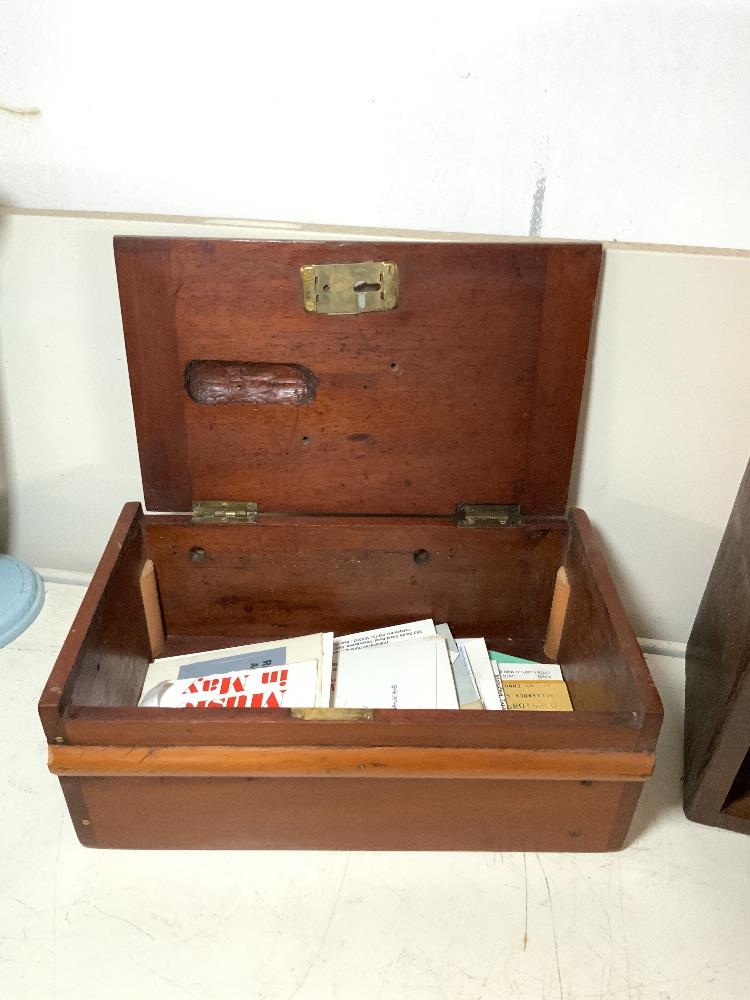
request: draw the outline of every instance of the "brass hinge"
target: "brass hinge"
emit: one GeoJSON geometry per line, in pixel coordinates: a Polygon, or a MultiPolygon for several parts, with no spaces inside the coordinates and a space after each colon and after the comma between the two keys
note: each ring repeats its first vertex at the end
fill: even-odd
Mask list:
{"type": "Polygon", "coordinates": [[[256,523],[258,515],[258,506],[256,502],[250,501],[192,501],[192,523],[256,523]]]}
{"type": "Polygon", "coordinates": [[[520,522],[521,514],[520,505],[512,504],[470,504],[460,503],[456,509],[456,522],[458,526],[472,527],[477,526],[504,526],[515,525],[520,522]]]}
{"type": "Polygon", "coordinates": [[[363,312],[392,310],[397,306],[399,285],[398,267],[394,262],[371,261],[358,263],[312,264],[300,268],[304,308],[311,313],[352,315],[363,312]]]}

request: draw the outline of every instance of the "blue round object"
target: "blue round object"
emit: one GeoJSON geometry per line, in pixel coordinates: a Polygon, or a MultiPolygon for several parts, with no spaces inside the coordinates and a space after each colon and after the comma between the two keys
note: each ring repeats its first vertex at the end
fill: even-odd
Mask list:
{"type": "Polygon", "coordinates": [[[35,570],[10,556],[0,555],[0,647],[5,646],[21,634],[36,618],[44,603],[44,586],[40,576],[35,570]]]}

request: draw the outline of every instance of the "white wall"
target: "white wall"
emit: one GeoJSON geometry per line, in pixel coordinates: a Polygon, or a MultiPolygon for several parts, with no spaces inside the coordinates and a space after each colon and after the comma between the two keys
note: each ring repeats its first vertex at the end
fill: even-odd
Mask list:
{"type": "Polygon", "coordinates": [[[682,641],[687,638],[750,453],[750,257],[610,248],[607,252],[578,442],[578,473],[574,480],[570,499],[588,511],[603,538],[619,586],[640,635],[682,641]]]}
{"type": "Polygon", "coordinates": [[[403,3],[263,3],[132,0],[126,5],[90,0],[0,0],[0,203],[32,208],[300,220],[314,223],[523,234],[730,247],[750,247],[747,165],[750,160],[750,0],[649,0],[403,3]]]}
{"type": "MultiPolygon", "coordinates": [[[[11,504],[11,549],[35,563],[90,571],[122,501],[141,493],[111,254],[113,232],[278,236],[278,225],[200,225],[215,217],[300,220],[288,233],[317,225],[518,234],[669,244],[750,247],[747,165],[750,160],[750,0],[587,0],[354,5],[332,0],[323,7],[284,0],[272,4],[135,0],[124,6],[84,0],[0,0],[0,203],[38,211],[118,213],[116,218],[8,213],[0,218],[0,542],[5,492],[11,504]],[[168,214],[190,217],[181,223],[155,220],[168,214]]],[[[750,258],[657,253],[609,246],[572,499],[588,507],[604,537],[639,632],[657,637],[685,639],[750,448],[750,411],[744,382],[748,359],[750,258]]]]}
{"type": "MultiPolygon", "coordinates": [[[[638,633],[678,641],[686,639],[750,451],[750,397],[746,385],[750,362],[750,255],[686,253],[607,247],[571,500],[586,508],[603,538],[638,633]]],[[[112,253],[113,234],[144,234],[313,238],[331,233],[253,226],[224,226],[106,218],[82,218],[9,212],[0,215],[0,433],[6,442],[12,552],[39,566],[92,571],[123,502],[142,495],[112,253]]]]}

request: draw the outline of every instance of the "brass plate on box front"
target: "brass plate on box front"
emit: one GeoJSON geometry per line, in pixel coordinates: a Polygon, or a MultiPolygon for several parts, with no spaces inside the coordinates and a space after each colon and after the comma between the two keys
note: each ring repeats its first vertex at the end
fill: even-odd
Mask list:
{"type": "Polygon", "coordinates": [[[373,710],[366,708],[353,708],[320,707],[316,708],[290,708],[290,714],[292,718],[310,721],[342,721],[373,720],[373,710]]]}
{"type": "Polygon", "coordinates": [[[397,265],[392,262],[372,262],[304,265],[300,269],[304,307],[307,312],[326,314],[354,314],[365,312],[390,310],[396,308],[398,302],[399,278],[397,265]]]}

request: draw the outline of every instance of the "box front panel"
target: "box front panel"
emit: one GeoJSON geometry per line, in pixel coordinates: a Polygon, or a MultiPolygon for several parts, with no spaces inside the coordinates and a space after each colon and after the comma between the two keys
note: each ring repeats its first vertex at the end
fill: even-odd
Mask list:
{"type": "Polygon", "coordinates": [[[61,780],[81,843],[101,848],[188,849],[430,850],[501,851],[612,851],[622,846],[642,786],[642,782],[415,779],[276,778],[87,778],[61,780]]]}

